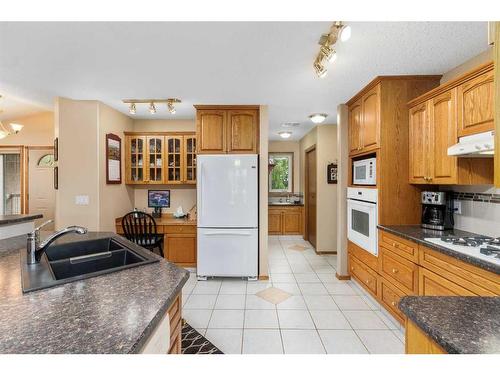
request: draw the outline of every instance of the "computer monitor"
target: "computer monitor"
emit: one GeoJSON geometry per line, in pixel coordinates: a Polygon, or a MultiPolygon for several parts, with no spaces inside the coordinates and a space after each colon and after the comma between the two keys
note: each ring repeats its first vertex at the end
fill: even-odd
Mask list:
{"type": "Polygon", "coordinates": [[[169,208],[170,206],[170,190],[148,190],[148,207],[153,208],[169,208]]]}

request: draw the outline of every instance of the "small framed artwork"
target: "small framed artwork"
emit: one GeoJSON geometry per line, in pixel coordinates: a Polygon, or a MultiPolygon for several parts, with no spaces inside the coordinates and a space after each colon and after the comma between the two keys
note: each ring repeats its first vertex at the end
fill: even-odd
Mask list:
{"type": "Polygon", "coordinates": [[[119,136],[112,134],[106,134],[106,184],[121,184],[122,180],[121,175],[121,140],[119,136]]]}
{"type": "Polygon", "coordinates": [[[337,163],[331,163],[327,165],[327,183],[330,184],[337,184],[338,179],[337,176],[338,168],[337,163]]]}
{"type": "Polygon", "coordinates": [[[56,190],[58,190],[58,168],[57,166],[53,168],[53,174],[54,172],[53,180],[54,180],[53,182],[55,191],[56,190]]]}
{"type": "Polygon", "coordinates": [[[58,161],[58,138],[57,136],[54,140],[54,161],[58,161]]]}

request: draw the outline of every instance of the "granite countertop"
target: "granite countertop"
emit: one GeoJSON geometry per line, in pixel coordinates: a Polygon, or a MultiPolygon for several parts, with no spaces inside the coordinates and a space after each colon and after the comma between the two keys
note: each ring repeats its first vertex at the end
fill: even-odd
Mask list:
{"type": "Polygon", "coordinates": [[[400,310],[415,324],[445,350],[449,353],[466,354],[481,354],[500,353],[500,297],[441,297],[407,296],[401,299],[399,305],[400,310]]]}
{"type": "Polygon", "coordinates": [[[482,259],[470,256],[466,254],[426,241],[425,238],[438,238],[449,235],[458,236],[477,236],[478,234],[455,229],[442,231],[437,231],[423,228],[418,225],[378,225],[378,228],[401,237],[423,245],[427,247],[445,254],[489,271],[500,275],[500,266],[491,262],[486,261],[482,259]]]}
{"type": "MultiPolygon", "coordinates": [[[[0,353],[134,353],[139,352],[149,336],[162,318],[189,277],[188,272],[161,258],[158,262],[25,294],[21,290],[20,251],[24,251],[26,244],[26,235],[0,241],[0,353]]],[[[55,243],[118,236],[112,233],[90,232],[86,235],[66,235],[55,243]]],[[[137,246],[119,236],[121,242],[126,242],[132,248],[137,246]]]]}
{"type": "Polygon", "coordinates": [[[39,214],[17,214],[15,215],[0,215],[0,225],[4,225],[33,221],[35,220],[43,217],[43,215],[39,214]]]}

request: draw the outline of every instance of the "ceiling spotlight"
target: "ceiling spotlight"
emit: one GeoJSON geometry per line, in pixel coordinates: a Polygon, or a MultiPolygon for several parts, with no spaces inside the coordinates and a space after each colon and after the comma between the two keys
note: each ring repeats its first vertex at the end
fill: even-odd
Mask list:
{"type": "Polygon", "coordinates": [[[345,42],[350,39],[351,35],[351,27],[347,25],[347,26],[344,25],[341,30],[340,33],[340,38],[342,42],[345,42]]]}
{"type": "Polygon", "coordinates": [[[24,125],[13,123],[10,124],[10,125],[15,135],[16,134],[18,133],[23,129],[24,125]]]}
{"type": "Polygon", "coordinates": [[[136,107],[135,103],[130,103],[129,108],[129,112],[131,115],[135,115],[136,113],[136,107]]]}
{"type": "Polygon", "coordinates": [[[316,124],[320,124],[320,123],[324,122],[328,115],[323,113],[317,113],[310,115],[309,118],[312,122],[316,124]]]}
{"type": "Polygon", "coordinates": [[[333,48],[328,45],[323,45],[320,49],[320,51],[321,53],[328,62],[333,62],[336,58],[336,52],[333,48]]]}
{"type": "Polygon", "coordinates": [[[281,131],[283,132],[279,132],[278,135],[282,138],[286,139],[290,138],[290,137],[292,134],[292,132],[288,131],[281,131]]]}
{"type": "Polygon", "coordinates": [[[149,110],[150,114],[155,114],[156,112],[156,107],[154,103],[155,102],[151,102],[149,106],[149,110]]]}
{"type": "Polygon", "coordinates": [[[316,73],[319,78],[322,78],[326,76],[327,72],[326,67],[325,69],[321,62],[317,61],[314,64],[314,68],[316,73]]]}
{"type": "Polygon", "coordinates": [[[167,102],[167,107],[170,114],[175,114],[176,112],[176,110],[172,102],[170,101],[167,102]]]}

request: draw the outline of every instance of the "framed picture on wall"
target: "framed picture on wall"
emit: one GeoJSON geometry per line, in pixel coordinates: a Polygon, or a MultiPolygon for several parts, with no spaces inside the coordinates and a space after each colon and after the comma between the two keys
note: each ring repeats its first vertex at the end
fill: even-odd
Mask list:
{"type": "Polygon", "coordinates": [[[338,178],[337,180],[337,176],[338,168],[337,163],[331,163],[327,165],[327,183],[330,184],[337,184],[338,178]]]}
{"type": "Polygon", "coordinates": [[[121,175],[121,140],[119,136],[112,134],[106,134],[106,184],[121,184],[122,180],[121,175]]]}

